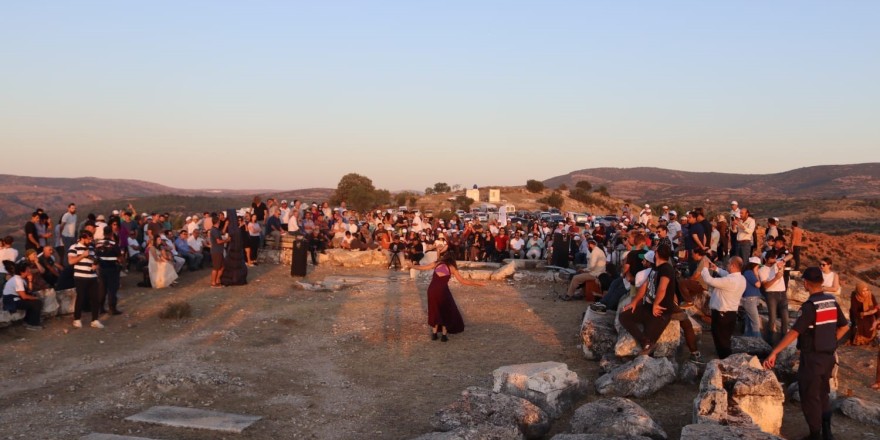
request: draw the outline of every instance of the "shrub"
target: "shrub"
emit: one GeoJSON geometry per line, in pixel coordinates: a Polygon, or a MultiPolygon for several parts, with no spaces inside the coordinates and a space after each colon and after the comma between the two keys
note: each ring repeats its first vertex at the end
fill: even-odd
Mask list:
{"type": "Polygon", "coordinates": [[[552,194],[546,197],[537,200],[538,203],[543,203],[558,209],[562,209],[564,202],[564,198],[561,194],[557,192],[553,192],[552,194]]]}
{"type": "Polygon", "coordinates": [[[575,184],[576,188],[582,189],[585,191],[589,191],[592,189],[592,185],[588,181],[582,180],[580,181],[579,181],[575,184]]]}
{"type": "Polygon", "coordinates": [[[526,182],[526,189],[531,192],[534,193],[538,193],[544,190],[545,189],[545,185],[541,182],[537,180],[531,179],[526,182]]]}
{"type": "Polygon", "coordinates": [[[192,309],[189,303],[185,301],[174,301],[166,304],[160,312],[159,317],[163,319],[181,319],[191,317],[192,313],[192,309]]]}

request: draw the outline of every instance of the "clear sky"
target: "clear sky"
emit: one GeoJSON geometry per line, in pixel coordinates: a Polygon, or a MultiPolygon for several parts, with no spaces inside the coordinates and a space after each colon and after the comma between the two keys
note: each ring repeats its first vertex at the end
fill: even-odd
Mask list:
{"type": "Polygon", "coordinates": [[[654,166],[691,171],[776,172],[811,165],[880,162],[880,2],[876,1],[479,1],[61,1],[5,1],[0,10],[0,141],[3,174],[135,178],[183,188],[289,189],[336,186],[342,174],[357,172],[372,178],[376,186],[392,190],[421,189],[441,181],[451,184],[518,185],[590,167],[654,166]]]}

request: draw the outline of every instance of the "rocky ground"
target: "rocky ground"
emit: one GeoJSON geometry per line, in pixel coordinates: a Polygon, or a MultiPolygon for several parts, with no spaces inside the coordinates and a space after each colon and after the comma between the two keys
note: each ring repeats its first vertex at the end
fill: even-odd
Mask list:
{"type": "MultiPolygon", "coordinates": [[[[321,266],[306,279],[311,283],[336,275],[386,277],[389,281],[364,284],[334,292],[297,290],[286,266],[264,265],[252,269],[249,286],[208,289],[208,272],[184,273],[179,287],[162,290],[139,289],[133,276],[125,277],[121,305],[126,314],[106,320],[107,329],[72,330],[69,316],[49,321],[43,332],[29,332],[19,325],[0,330],[2,385],[0,392],[0,438],[47,438],[74,439],[93,431],[163,439],[210,439],[227,438],[406,439],[431,431],[430,419],[434,412],[451,403],[469,386],[492,387],[492,370],[505,365],[546,361],[563,362],[592,384],[601,374],[598,362],[583,359],[578,332],[585,303],[555,301],[550,289],[563,290],[564,286],[538,282],[492,281],[484,287],[451,286],[467,323],[466,331],[444,343],[430,341],[426,322],[426,281],[409,281],[408,274],[377,269],[346,269],[321,266]],[[264,417],[240,435],[147,425],[121,420],[154,405],[188,406],[264,417]],[[179,320],[159,319],[159,312],[169,301],[184,300],[191,304],[194,316],[179,320]]],[[[692,422],[692,403],[699,385],[673,383],[651,397],[632,399],[645,408],[672,438],[678,438],[683,426],[692,422]]],[[[880,403],[880,395],[867,387],[873,380],[877,348],[843,347],[840,391],[880,403]]],[[[880,438],[880,429],[838,415],[834,420],[838,439],[880,438]]],[[[787,438],[797,438],[806,432],[798,404],[786,403],[782,434],[787,438]]],[[[569,430],[568,415],[555,422],[550,435],[569,430]]],[[[711,354],[711,336],[703,335],[700,345],[711,354]]],[[[593,392],[580,403],[598,399],[593,392]]]]}

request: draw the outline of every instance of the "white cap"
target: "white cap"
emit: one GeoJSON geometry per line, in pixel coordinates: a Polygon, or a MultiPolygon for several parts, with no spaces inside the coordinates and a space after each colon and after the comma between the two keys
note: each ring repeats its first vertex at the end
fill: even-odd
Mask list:
{"type": "Polygon", "coordinates": [[[645,204],[644,207],[646,208],[650,208],[650,205],[649,204],[645,204]]]}
{"type": "Polygon", "coordinates": [[[653,251],[649,251],[645,254],[644,259],[652,263],[656,262],[655,261],[655,252],[653,251]]]}
{"type": "Polygon", "coordinates": [[[731,205],[738,205],[738,202],[734,200],[735,201],[731,201],[731,205]]]}
{"type": "Polygon", "coordinates": [[[120,211],[118,210],[113,210],[112,213],[112,215],[119,215],[120,213],[120,211]]]}
{"type": "Polygon", "coordinates": [[[187,222],[191,220],[192,218],[191,216],[187,216],[185,219],[186,222],[187,220],[187,222]]]}
{"type": "Polygon", "coordinates": [[[668,206],[665,205],[661,208],[663,209],[666,210],[664,209],[669,209],[668,206]]]}
{"type": "Polygon", "coordinates": [[[280,204],[281,202],[281,204],[285,204],[289,202],[286,200],[281,200],[280,204]]]}
{"type": "Polygon", "coordinates": [[[750,257],[748,260],[749,263],[754,263],[760,265],[761,263],[761,258],[756,256],[752,256],[754,257],[750,257]]]}
{"type": "Polygon", "coordinates": [[[676,216],[677,214],[675,210],[670,210],[669,213],[671,215],[676,216]]]}

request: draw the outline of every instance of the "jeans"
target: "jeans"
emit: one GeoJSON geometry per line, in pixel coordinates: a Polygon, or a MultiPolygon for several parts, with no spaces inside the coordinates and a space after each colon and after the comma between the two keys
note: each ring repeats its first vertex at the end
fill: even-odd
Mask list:
{"type": "Polygon", "coordinates": [[[76,292],[76,297],[74,311],[74,320],[80,320],[82,315],[82,310],[88,298],[92,321],[98,320],[100,313],[100,302],[98,281],[97,277],[91,278],[75,277],[74,281],[76,292]]]}
{"type": "Polygon", "coordinates": [[[743,262],[747,263],[750,256],[751,256],[752,252],[751,242],[737,242],[737,256],[742,258],[743,262]]]}
{"type": "Polygon", "coordinates": [[[740,304],[743,308],[745,312],[745,323],[744,336],[761,338],[761,323],[758,311],[758,304],[761,297],[755,296],[751,297],[743,297],[740,304]]]}
{"type": "Polygon", "coordinates": [[[789,328],[789,324],[788,301],[786,291],[779,291],[777,292],[766,292],[767,297],[768,313],[769,317],[768,326],[766,337],[768,343],[772,346],[774,345],[774,339],[776,319],[778,315],[781,321],[780,330],[780,338],[785,335],[789,328]]]}
{"type": "Polygon", "coordinates": [[[712,314],[711,331],[718,356],[720,359],[724,359],[732,354],[731,343],[731,338],[736,325],[737,311],[720,311],[712,309],[712,314]]]}

